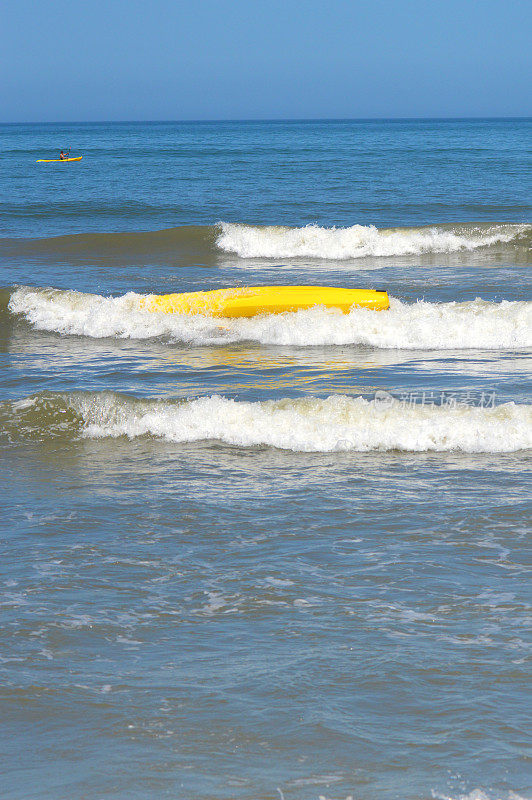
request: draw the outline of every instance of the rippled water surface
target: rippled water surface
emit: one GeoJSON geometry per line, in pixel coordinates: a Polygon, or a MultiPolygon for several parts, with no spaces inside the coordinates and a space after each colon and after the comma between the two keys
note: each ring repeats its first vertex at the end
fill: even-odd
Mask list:
{"type": "Polygon", "coordinates": [[[532,312],[530,277],[530,120],[457,121],[0,126],[0,463],[4,493],[0,572],[0,745],[2,796],[12,800],[118,800],[163,798],[325,800],[521,800],[532,796],[529,737],[531,408],[532,312]],[[312,309],[248,319],[160,314],[144,309],[145,295],[259,284],[303,284],[388,289],[390,311],[312,309]],[[66,164],[35,164],[69,144],[84,160],[66,164]]]}

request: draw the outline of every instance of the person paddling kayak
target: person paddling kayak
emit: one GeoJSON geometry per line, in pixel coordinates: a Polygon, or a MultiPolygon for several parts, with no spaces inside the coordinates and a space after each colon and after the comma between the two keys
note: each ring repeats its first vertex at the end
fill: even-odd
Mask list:
{"type": "Polygon", "coordinates": [[[53,159],[37,159],[37,163],[49,163],[72,162],[80,162],[84,156],[78,156],[74,157],[70,155],[70,149],[67,151],[61,150],[59,158],[53,159]]]}

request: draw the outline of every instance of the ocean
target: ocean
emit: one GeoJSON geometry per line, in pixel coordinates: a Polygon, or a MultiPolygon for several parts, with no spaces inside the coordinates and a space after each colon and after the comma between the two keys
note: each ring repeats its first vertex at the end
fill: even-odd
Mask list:
{"type": "Polygon", "coordinates": [[[531,609],[529,539],[532,448],[531,119],[0,125],[0,465],[4,495],[0,569],[0,795],[7,800],[427,800],[519,800],[532,797],[529,684],[531,609]],[[313,309],[243,320],[146,312],[140,300],[150,294],[264,284],[307,284],[388,290],[390,311],[313,309]],[[81,162],[36,164],[70,146],[81,162]]]}

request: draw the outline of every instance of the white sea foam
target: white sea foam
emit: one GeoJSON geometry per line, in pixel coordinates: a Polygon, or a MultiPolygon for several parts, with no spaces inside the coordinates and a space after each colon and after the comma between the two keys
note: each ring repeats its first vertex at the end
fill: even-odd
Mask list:
{"type": "Polygon", "coordinates": [[[344,259],[354,259],[366,256],[374,257],[412,255],[426,253],[447,253],[471,250],[509,242],[531,231],[532,225],[522,224],[466,225],[379,229],[374,226],[355,225],[344,228],[326,228],[315,225],[293,228],[278,226],[259,227],[248,225],[222,222],[216,242],[219,249],[243,258],[289,258],[306,257],[335,260],[344,259]]]}
{"type": "Polygon", "coordinates": [[[11,312],[21,314],[38,329],[66,334],[96,337],[136,338],[140,339],[162,337],[174,342],[208,345],[247,341],[278,345],[308,346],[317,345],[359,345],[391,349],[518,349],[532,346],[532,303],[523,301],[494,303],[480,300],[457,303],[441,303],[419,302],[409,305],[391,297],[389,310],[384,312],[355,307],[348,315],[334,309],[317,308],[291,313],[260,316],[248,319],[223,319],[200,315],[182,315],[150,312],[140,308],[140,295],[131,293],[115,298],[69,291],[23,287],[13,291],[9,305],[11,312]]]}
{"type": "MultiPolygon", "coordinates": [[[[432,790],[431,795],[435,800],[532,800],[530,794],[526,797],[516,793],[511,790],[507,791],[491,791],[487,793],[481,789],[475,789],[466,794],[460,793],[453,793],[452,795],[439,793],[432,790]]],[[[344,798],[334,798],[323,795],[319,795],[317,800],[353,800],[353,797],[350,795],[344,798]]],[[[285,800],[284,796],[279,788],[281,800],[285,800]]]]}
{"type": "Polygon", "coordinates": [[[477,788],[466,794],[461,793],[445,794],[432,790],[431,794],[434,800],[532,800],[530,794],[526,797],[511,790],[507,791],[494,791],[487,792],[482,789],[477,788]]]}
{"type": "Polygon", "coordinates": [[[396,400],[383,404],[365,398],[336,395],[324,399],[316,398],[283,399],[278,401],[242,402],[215,395],[184,401],[137,401],[110,394],[74,395],[69,403],[83,421],[83,436],[90,438],[126,436],[132,438],[148,435],[178,443],[212,440],[240,447],[266,446],[295,451],[415,451],[511,452],[532,447],[532,406],[509,403],[492,408],[482,408],[463,405],[455,408],[432,406],[406,406],[396,400]]]}

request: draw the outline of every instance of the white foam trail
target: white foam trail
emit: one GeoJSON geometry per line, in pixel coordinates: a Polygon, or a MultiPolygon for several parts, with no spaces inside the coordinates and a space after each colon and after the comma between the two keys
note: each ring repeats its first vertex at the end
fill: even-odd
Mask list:
{"type": "Polygon", "coordinates": [[[507,243],[528,232],[532,232],[532,224],[467,225],[379,229],[374,226],[355,225],[345,228],[326,228],[315,225],[293,228],[278,226],[261,227],[222,222],[216,243],[219,249],[243,258],[289,258],[306,257],[335,260],[344,259],[354,259],[366,256],[374,257],[412,255],[426,253],[447,253],[472,250],[500,243],[507,243]]]}
{"type": "Polygon", "coordinates": [[[419,302],[409,305],[391,297],[390,311],[373,311],[357,307],[346,315],[335,309],[316,308],[298,312],[260,316],[248,319],[222,319],[201,315],[181,315],[149,312],[140,308],[140,295],[129,293],[121,297],[111,298],[69,291],[23,287],[13,292],[8,306],[12,312],[21,314],[38,329],[66,334],[96,337],[139,338],[165,337],[171,341],[203,345],[213,345],[252,340],[264,344],[302,346],[331,345],[359,345],[390,349],[519,349],[532,347],[532,303],[523,301],[495,303],[479,300],[457,303],[441,303],[419,302]]]}
{"type": "Polygon", "coordinates": [[[112,395],[97,394],[90,397],[73,396],[69,404],[83,417],[85,437],[152,436],[179,443],[213,440],[241,447],[262,445],[294,451],[415,451],[511,452],[532,447],[532,406],[509,403],[493,408],[483,408],[464,405],[455,408],[417,405],[410,407],[395,399],[383,403],[358,397],[332,396],[325,399],[315,398],[287,399],[276,401],[242,402],[215,395],[182,402],[154,401],[137,401],[112,395]]]}
{"type": "Polygon", "coordinates": [[[475,789],[467,794],[443,794],[432,790],[431,794],[434,800],[532,800],[529,794],[527,798],[510,790],[487,794],[483,789],[475,789]]]}

